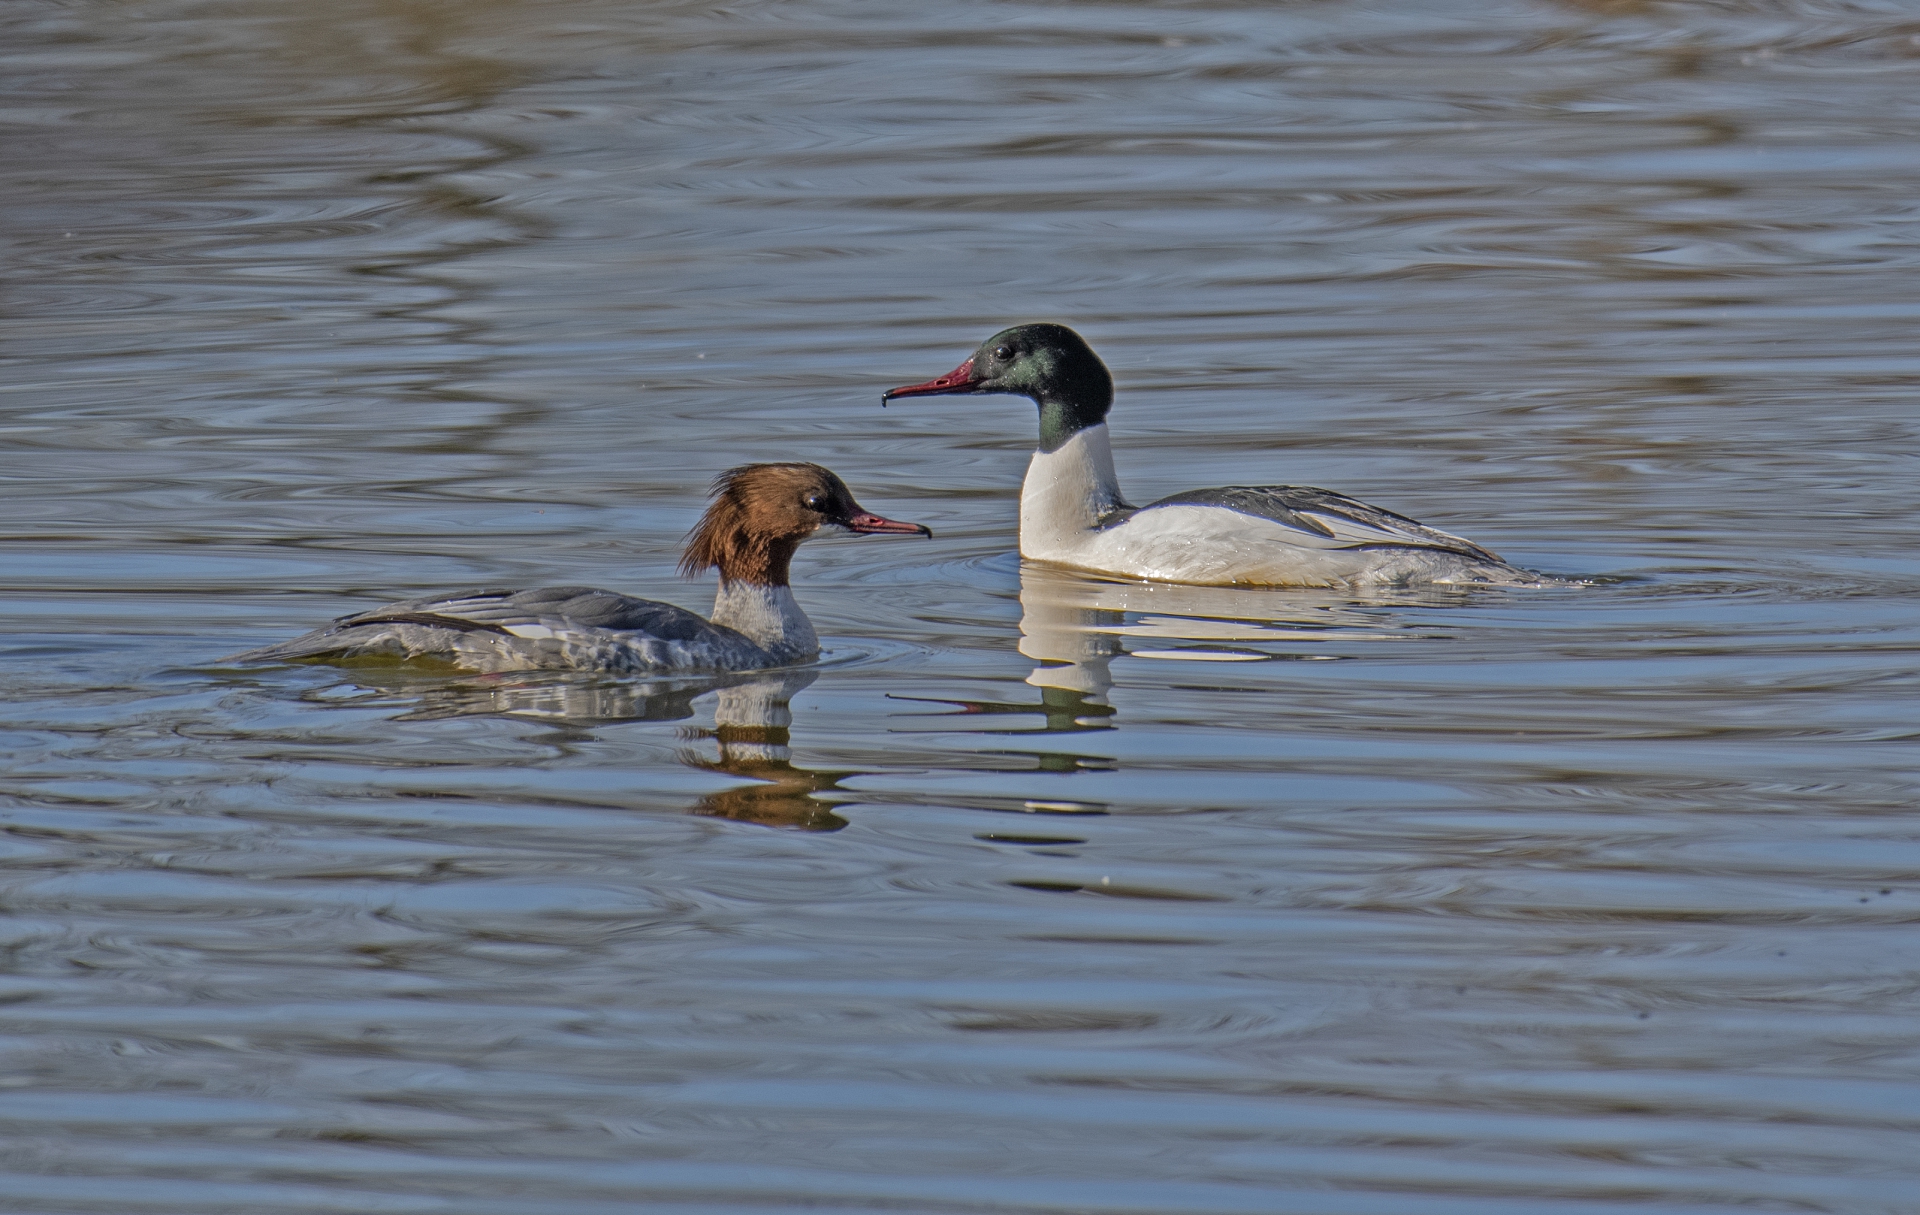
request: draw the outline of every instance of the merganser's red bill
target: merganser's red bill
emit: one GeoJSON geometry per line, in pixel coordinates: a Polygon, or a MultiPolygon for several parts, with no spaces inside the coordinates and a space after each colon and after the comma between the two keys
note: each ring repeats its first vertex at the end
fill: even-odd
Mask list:
{"type": "Polygon", "coordinates": [[[924,525],[893,520],[863,511],[857,511],[850,516],[844,525],[854,534],[916,534],[932,537],[931,529],[924,525]]]}
{"type": "Polygon", "coordinates": [[[893,388],[883,394],[883,402],[905,397],[936,395],[965,392],[980,381],[974,377],[973,359],[970,358],[952,372],[922,383],[893,388]]]}

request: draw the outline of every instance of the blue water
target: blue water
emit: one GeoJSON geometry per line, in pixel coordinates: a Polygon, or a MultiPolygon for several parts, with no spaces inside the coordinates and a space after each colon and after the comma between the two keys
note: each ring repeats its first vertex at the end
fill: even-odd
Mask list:
{"type": "Polygon", "coordinates": [[[1920,14],[1910,4],[1791,1],[1446,4],[754,3],[17,0],[0,12],[0,389],[0,941],[0,1209],[21,1215],[581,1215],[819,1211],[1354,1215],[1702,1215],[1720,1211],[1920,1213],[1920,779],[1916,432],[1920,14]],[[1014,507],[1035,420],[1013,397],[878,404],[883,388],[945,372],[1001,324],[1044,317],[1074,324],[1117,372],[1116,455],[1135,501],[1197,486],[1291,481],[1347,491],[1593,586],[1380,595],[1134,586],[1019,565],[1014,507]],[[745,460],[798,458],[834,467],[871,510],[932,525],[936,539],[832,539],[802,550],[795,584],[829,651],[808,675],[715,684],[224,666],[217,658],[388,599],[473,585],[597,584],[705,608],[672,566],[712,473],[745,460]]]}

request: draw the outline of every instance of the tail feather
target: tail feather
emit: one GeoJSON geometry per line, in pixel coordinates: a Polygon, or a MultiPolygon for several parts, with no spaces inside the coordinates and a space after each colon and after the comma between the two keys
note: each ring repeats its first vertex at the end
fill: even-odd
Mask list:
{"type": "Polygon", "coordinates": [[[232,654],[218,660],[222,663],[248,663],[286,661],[382,654],[407,655],[407,648],[395,629],[376,625],[334,625],[307,633],[289,640],[232,654]]]}

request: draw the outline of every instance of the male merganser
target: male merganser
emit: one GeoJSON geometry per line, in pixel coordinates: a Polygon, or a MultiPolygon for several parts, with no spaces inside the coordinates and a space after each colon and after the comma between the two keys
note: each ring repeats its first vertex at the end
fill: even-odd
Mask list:
{"type": "Polygon", "coordinates": [[[1543,579],[1464,539],[1331,491],[1300,486],[1233,486],[1182,492],[1136,508],[1125,502],[1119,490],[1105,422],[1114,395],[1110,371],[1079,335],[1061,324],[1018,325],[991,336],[957,369],[935,379],[886,391],[882,399],[961,394],[1027,395],[1039,406],[1040,440],[1021,489],[1019,544],[1022,557],[1126,577],[1208,585],[1341,586],[1410,583],[1539,584],[1543,579]]]}
{"type": "Polygon", "coordinates": [[[464,670],[483,672],[564,669],[630,673],[759,670],[811,661],[819,652],[818,638],[789,587],[789,562],[798,545],[828,525],[855,534],[932,534],[924,525],[893,521],[863,510],[837,475],[810,462],[737,466],[714,479],[711,504],[688,538],[680,568],[689,577],[718,566],[721,581],[710,621],[673,605],[576,585],[520,590],[475,590],[405,601],[349,616],[290,641],[229,656],[235,662],[376,658],[440,660],[464,670]]]}

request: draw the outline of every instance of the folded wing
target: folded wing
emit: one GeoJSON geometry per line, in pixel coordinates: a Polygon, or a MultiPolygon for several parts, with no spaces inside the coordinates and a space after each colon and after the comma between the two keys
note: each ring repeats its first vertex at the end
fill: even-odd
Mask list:
{"type": "Polygon", "coordinates": [[[1499,556],[1462,538],[1422,524],[1407,517],[1329,490],[1298,486],[1231,486],[1182,492],[1146,505],[1134,515],[1169,506],[1212,506],[1267,520],[1298,532],[1301,543],[1324,548],[1409,547],[1442,550],[1478,560],[1501,563],[1499,556]]]}
{"type": "Polygon", "coordinates": [[[515,668],[579,666],[581,656],[618,652],[627,660],[598,665],[642,669],[652,666],[701,665],[706,651],[750,645],[736,633],[675,605],[629,597],[591,587],[563,586],[523,590],[481,589],[403,601],[339,618],[333,624],[288,641],[235,655],[229,661],[261,661],[327,657],[390,656],[395,658],[460,657],[465,665],[495,649],[516,657],[515,668]]]}
{"type": "Polygon", "coordinates": [[[643,632],[663,640],[686,641],[698,638],[715,627],[695,613],[667,603],[630,597],[591,587],[565,586],[515,590],[484,589],[405,601],[338,619],[335,627],[353,627],[386,621],[431,619],[461,631],[477,629],[526,635],[516,631],[534,626],[643,632]]]}

